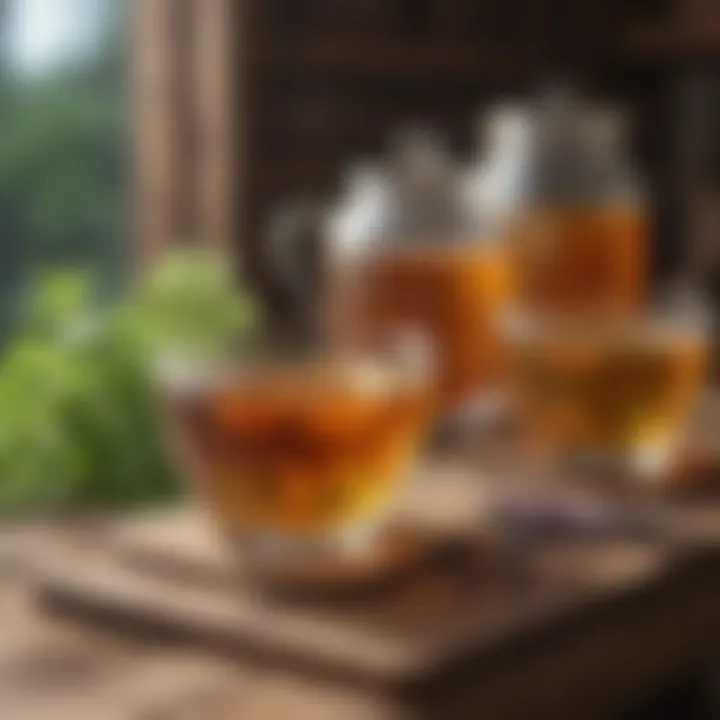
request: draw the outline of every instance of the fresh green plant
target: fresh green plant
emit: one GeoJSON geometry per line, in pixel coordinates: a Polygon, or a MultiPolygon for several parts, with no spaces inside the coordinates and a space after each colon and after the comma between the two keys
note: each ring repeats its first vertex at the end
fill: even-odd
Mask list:
{"type": "Polygon", "coordinates": [[[246,336],[257,320],[257,308],[248,295],[235,292],[230,264],[221,262],[202,250],[186,249],[172,254],[147,277],[134,303],[128,307],[132,329],[136,339],[148,353],[177,352],[194,357],[217,354],[246,336]]]}
{"type": "Polygon", "coordinates": [[[202,253],[187,251],[173,254],[154,271],[135,298],[110,306],[99,306],[90,276],[82,271],[53,271],[38,278],[31,288],[22,326],[0,360],[0,512],[5,514],[29,509],[106,504],[113,505],[167,500],[178,492],[175,472],[166,455],[147,370],[149,355],[166,349],[194,354],[211,352],[252,326],[254,315],[249,298],[233,290],[230,277],[217,258],[202,253]]]}

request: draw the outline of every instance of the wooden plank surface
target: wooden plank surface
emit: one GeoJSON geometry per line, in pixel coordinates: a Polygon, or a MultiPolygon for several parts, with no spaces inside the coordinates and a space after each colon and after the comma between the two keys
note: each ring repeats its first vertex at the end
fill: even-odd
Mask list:
{"type": "MultiPolygon", "coordinates": [[[[489,717],[514,717],[509,710],[517,707],[516,685],[528,696],[557,707],[558,717],[574,717],[570,712],[587,703],[600,678],[609,683],[607,703],[652,684],[709,654],[718,638],[714,626],[720,594],[720,557],[715,540],[707,535],[698,543],[690,533],[674,533],[681,543],[624,537],[528,546],[519,567],[504,553],[498,562],[487,562],[488,553],[454,568],[452,555],[401,585],[337,607],[290,604],[261,595],[243,581],[208,529],[192,512],[125,522],[118,532],[106,534],[104,545],[91,551],[57,545],[54,558],[47,552],[37,580],[47,608],[80,619],[101,621],[105,626],[155,638],[171,639],[242,661],[244,667],[272,666],[308,682],[328,685],[389,707],[414,708],[440,702],[459,717],[476,703],[496,709],[489,717]],[[614,656],[620,648],[626,656],[621,664],[614,656]],[[559,682],[565,694],[549,690],[559,682]]],[[[407,499],[408,515],[429,518],[435,532],[462,510],[457,527],[476,523],[483,504],[478,498],[476,477],[449,474],[447,484],[436,480],[424,494],[425,477],[407,499]]],[[[675,527],[686,526],[679,515],[675,527]]]]}
{"type": "Polygon", "coordinates": [[[245,666],[201,651],[152,641],[147,633],[101,632],[97,627],[42,611],[33,598],[34,568],[41,564],[55,544],[63,542],[78,546],[100,538],[103,532],[81,530],[63,523],[41,523],[17,528],[6,528],[0,532],[0,611],[2,615],[2,637],[0,641],[0,718],[11,720],[255,720],[283,720],[291,715],[298,720],[381,720],[383,716],[375,700],[328,684],[309,683],[275,669],[245,666]]]}
{"type": "MultiPolygon", "coordinates": [[[[68,541],[67,529],[41,526],[0,532],[0,607],[3,619],[3,636],[0,645],[0,717],[16,720],[64,720],[102,720],[162,717],[172,720],[276,719],[297,718],[360,720],[409,717],[407,709],[373,693],[255,663],[238,662],[198,649],[160,643],[151,632],[113,632],[42,611],[32,600],[34,569],[56,543],[68,541]]],[[[688,577],[671,593],[611,616],[602,623],[538,643],[524,654],[497,663],[494,672],[478,672],[476,686],[485,718],[522,718],[528,707],[548,709],[544,717],[604,717],[605,712],[660,685],[703,658],[702,644],[717,644],[718,572],[708,577],[688,577]],[[597,697],[598,683],[603,687],[602,697],[597,697]],[[583,715],[576,714],[584,701],[583,715]]],[[[451,696],[473,705],[479,701],[467,697],[466,690],[454,689],[451,696]]],[[[450,713],[427,711],[422,717],[451,717],[450,713]]],[[[705,509],[706,523],[710,525],[710,510],[705,509]]],[[[95,531],[84,535],[89,543],[95,531]]]]}

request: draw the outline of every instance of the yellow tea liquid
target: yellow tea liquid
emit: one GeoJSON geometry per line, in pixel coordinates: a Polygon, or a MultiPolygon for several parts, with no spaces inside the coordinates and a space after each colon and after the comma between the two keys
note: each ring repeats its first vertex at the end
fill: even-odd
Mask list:
{"type": "Polygon", "coordinates": [[[602,322],[588,319],[585,325],[544,326],[515,341],[514,369],[522,407],[533,437],[559,447],[607,450],[619,452],[674,443],[683,431],[702,381],[706,364],[706,351],[700,335],[656,328],[633,327],[632,323],[604,327],[602,322]]]}

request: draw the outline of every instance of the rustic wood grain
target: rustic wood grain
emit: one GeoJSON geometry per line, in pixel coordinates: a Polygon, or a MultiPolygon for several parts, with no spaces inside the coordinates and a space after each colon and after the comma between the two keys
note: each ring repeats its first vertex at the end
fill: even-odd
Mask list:
{"type": "MultiPolygon", "coordinates": [[[[717,609],[720,598],[720,545],[704,536],[675,532],[671,542],[611,536],[601,540],[539,543],[524,547],[524,561],[515,567],[510,556],[485,546],[486,553],[457,554],[457,545],[436,564],[389,589],[337,605],[295,604],[260,593],[240,575],[209,529],[190,511],[124,523],[117,534],[110,534],[104,549],[70,551],[57,544],[54,558],[47,552],[36,580],[45,605],[54,612],[148,638],[171,639],[240,660],[245,667],[282,669],[309,683],[322,683],[410,712],[434,707],[432,717],[464,717],[470,707],[486,707],[489,717],[522,717],[513,713],[538,703],[553,709],[552,717],[576,717],[601,682],[606,691],[596,708],[603,711],[710,657],[718,638],[717,609]]],[[[434,507],[433,531],[437,533],[477,490],[477,475],[456,473],[444,488],[440,475],[433,485],[449,496],[463,487],[470,495],[439,510],[435,498],[423,507],[421,482],[407,512],[423,518],[429,505],[434,507]]],[[[696,523],[678,515],[676,526],[696,523]]]]}

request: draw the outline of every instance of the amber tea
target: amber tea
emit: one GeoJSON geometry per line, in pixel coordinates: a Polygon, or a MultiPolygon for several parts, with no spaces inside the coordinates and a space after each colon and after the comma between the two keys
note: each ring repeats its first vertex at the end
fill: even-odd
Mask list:
{"type": "Polygon", "coordinates": [[[689,329],[653,325],[651,321],[609,321],[588,318],[569,321],[538,322],[515,328],[513,334],[515,375],[521,404],[532,435],[537,440],[564,450],[586,450],[626,457],[632,462],[651,470],[666,463],[680,440],[703,378],[706,356],[702,334],[689,329]]]}
{"type": "Polygon", "coordinates": [[[556,312],[637,312],[644,302],[647,266],[647,219],[638,207],[584,207],[555,208],[538,211],[520,224],[516,238],[520,297],[532,309],[556,312]]]}
{"type": "Polygon", "coordinates": [[[412,247],[375,253],[367,262],[364,279],[363,321],[370,330],[379,331],[406,326],[421,328],[433,342],[437,352],[439,395],[439,404],[444,409],[451,407],[468,395],[496,383],[504,368],[504,357],[497,324],[498,315],[512,297],[514,289],[511,258],[506,248],[497,243],[488,246],[412,247]]]}
{"type": "Polygon", "coordinates": [[[194,457],[195,483],[224,527],[231,533],[268,530],[292,537],[331,531],[367,521],[385,510],[413,457],[429,412],[428,394],[423,385],[406,377],[402,380],[369,361],[332,362],[259,369],[248,375],[236,374],[197,392],[175,394],[173,411],[182,441],[194,457]]]}

